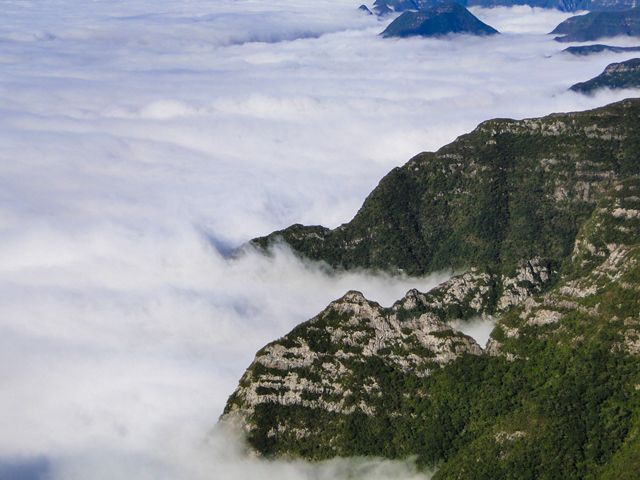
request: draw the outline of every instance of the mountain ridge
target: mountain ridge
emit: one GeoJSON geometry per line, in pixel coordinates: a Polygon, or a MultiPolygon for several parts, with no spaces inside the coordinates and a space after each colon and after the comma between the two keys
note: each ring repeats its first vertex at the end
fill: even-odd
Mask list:
{"type": "Polygon", "coordinates": [[[602,38],[621,36],[640,36],[640,8],[634,8],[623,11],[610,11],[592,12],[582,15],[571,17],[559,24],[550,34],[561,34],[554,39],[559,42],[578,42],[593,41],[602,38]]]}
{"type": "MultiPolygon", "coordinates": [[[[465,7],[478,7],[489,8],[503,6],[507,7],[523,5],[540,8],[557,9],[562,11],[571,12],[583,10],[596,11],[609,11],[626,10],[637,6],[636,0],[459,0],[456,2],[465,7]]],[[[376,0],[373,4],[372,9],[377,15],[382,16],[394,13],[399,13],[409,10],[417,10],[429,8],[436,6],[441,0],[376,0]]]]}
{"type": "Polygon", "coordinates": [[[465,8],[455,2],[447,1],[432,7],[415,11],[406,11],[393,21],[380,35],[386,38],[418,36],[427,37],[442,36],[450,34],[493,35],[499,33],[497,30],[481,21],[465,8]]]}
{"type": "Polygon", "coordinates": [[[636,47],[625,47],[613,46],[601,44],[595,44],[593,45],[579,46],[575,46],[569,47],[563,50],[563,53],[566,53],[577,56],[586,56],[599,53],[606,52],[616,53],[635,52],[640,51],[640,46],[636,47]]]}
{"type": "MultiPolygon", "coordinates": [[[[429,166],[453,176],[461,194],[470,195],[476,207],[485,189],[470,190],[464,176],[445,166],[471,167],[475,184],[484,171],[495,172],[487,154],[510,153],[499,158],[503,169],[523,163],[528,167],[515,178],[536,173],[536,165],[547,168],[552,189],[537,181],[516,204],[539,202],[546,197],[575,212],[560,218],[575,220],[566,249],[554,250],[560,256],[540,256],[538,237],[547,233],[544,227],[513,237],[534,243],[534,249],[517,250],[519,261],[506,269],[493,262],[471,262],[465,271],[426,293],[412,290],[388,309],[352,291],[329,305],[323,312],[259,351],[227,403],[221,421],[235,423],[244,428],[251,449],[267,456],[301,457],[314,460],[344,456],[414,457],[420,467],[438,467],[433,479],[550,478],[608,480],[632,480],[640,465],[640,316],[640,99],[629,99],[597,109],[523,120],[491,120],[434,153],[420,154],[406,164],[404,182],[390,184],[405,186],[406,175],[424,176],[429,166]],[[485,349],[450,325],[479,317],[492,318],[496,324],[485,349]]],[[[452,189],[449,183],[435,190],[425,189],[402,199],[400,206],[452,189]]],[[[303,241],[309,232],[319,241],[331,234],[329,229],[299,227],[296,233],[303,241]]],[[[383,183],[384,204],[407,191],[383,183]]],[[[508,223],[500,226],[507,232],[515,227],[508,223]]],[[[491,230],[503,240],[510,236],[491,230]]],[[[358,244],[377,240],[363,237],[358,244]]],[[[364,204],[377,198],[372,192],[364,204]]]]}
{"type": "Polygon", "coordinates": [[[437,151],[418,154],[403,166],[392,169],[368,196],[354,219],[332,230],[322,227],[296,225],[250,241],[251,245],[263,250],[280,241],[287,243],[295,252],[312,260],[321,260],[336,268],[362,268],[396,271],[417,275],[443,270],[463,270],[475,265],[508,274],[521,260],[538,256],[560,265],[569,253],[580,223],[588,216],[595,205],[595,198],[608,179],[639,168],[631,152],[639,135],[636,118],[627,111],[638,112],[640,100],[630,99],[598,109],[522,120],[496,119],[483,122],[472,132],[461,136],[437,151]],[[582,155],[581,162],[576,163],[575,158],[582,155]],[[564,150],[555,154],[561,144],[564,150]]]}
{"type": "Polygon", "coordinates": [[[577,83],[570,87],[570,90],[585,94],[591,94],[598,90],[606,88],[611,89],[640,88],[640,57],[622,62],[609,64],[601,74],[585,82],[577,83]]]}

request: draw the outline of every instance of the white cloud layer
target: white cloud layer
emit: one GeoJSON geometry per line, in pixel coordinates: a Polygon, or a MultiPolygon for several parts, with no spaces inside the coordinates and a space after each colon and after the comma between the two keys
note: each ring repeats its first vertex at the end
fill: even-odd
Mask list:
{"type": "Polygon", "coordinates": [[[316,480],[352,480],[356,479],[379,480],[397,479],[408,480],[429,480],[430,473],[418,471],[411,459],[404,461],[391,461],[379,459],[337,459],[316,463],[297,461],[265,461],[246,456],[244,451],[238,447],[240,440],[233,432],[217,430],[206,441],[196,445],[192,442],[193,432],[180,429],[165,433],[167,441],[150,440],[144,455],[131,455],[130,451],[116,450],[105,456],[103,452],[82,451],[78,456],[64,458],[51,469],[52,476],[69,480],[86,480],[88,471],[92,473],[91,478],[97,480],[111,480],[115,478],[130,478],[156,480],[190,479],[195,480],[225,479],[242,480],[270,479],[287,480],[311,479],[316,480]]]}
{"type": "Polygon", "coordinates": [[[316,468],[305,464],[221,461],[220,443],[200,445],[257,349],[321,310],[329,301],[354,288],[388,305],[412,286],[425,290],[444,278],[406,279],[355,273],[334,276],[321,267],[305,264],[283,249],[270,259],[251,254],[233,261],[221,254],[250,238],[296,222],[334,226],[348,220],[383,174],[420,151],[436,149],[489,117],[523,117],[598,106],[625,97],[629,92],[582,96],[565,91],[572,84],[598,74],[607,63],[627,57],[610,53],[581,59],[559,54],[564,47],[545,35],[567,14],[527,8],[474,10],[483,20],[504,32],[494,38],[468,38],[384,40],[377,36],[385,24],[355,11],[356,3],[339,0],[314,1],[146,0],[79,2],[71,0],[17,0],[4,2],[0,28],[0,364],[0,474],[34,458],[33,471],[44,468],[57,478],[341,478],[354,468],[373,468],[378,476],[416,477],[409,464],[333,462],[316,468]]]}

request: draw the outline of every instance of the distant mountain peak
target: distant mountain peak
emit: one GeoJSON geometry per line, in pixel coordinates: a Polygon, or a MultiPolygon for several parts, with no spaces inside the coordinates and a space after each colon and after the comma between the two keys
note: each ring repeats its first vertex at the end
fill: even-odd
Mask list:
{"type": "Polygon", "coordinates": [[[577,92],[588,94],[592,93],[597,90],[605,88],[613,89],[640,88],[640,58],[635,58],[622,62],[609,64],[601,74],[588,81],[573,85],[570,90],[577,92]]]}
{"type": "Polygon", "coordinates": [[[591,12],[587,14],[571,17],[562,22],[550,33],[560,35],[554,39],[560,42],[578,42],[593,41],[602,38],[606,38],[620,36],[640,36],[640,8],[634,8],[625,11],[591,12]]]}
{"type": "Polygon", "coordinates": [[[595,44],[593,45],[575,46],[569,47],[563,50],[564,53],[566,53],[577,56],[586,56],[599,53],[605,52],[618,53],[631,52],[635,52],[640,51],[640,46],[631,47],[627,47],[613,46],[601,44],[595,44]]]}
{"type": "MultiPolygon", "coordinates": [[[[388,308],[367,299],[358,291],[350,291],[312,318],[258,351],[226,405],[221,421],[241,428],[251,452],[265,456],[317,460],[345,457],[415,458],[418,468],[437,467],[433,480],[513,478],[636,480],[640,465],[640,204],[640,99],[631,99],[589,111],[557,114],[523,120],[491,119],[436,152],[419,154],[402,167],[394,168],[376,187],[353,220],[333,230],[299,225],[253,241],[254,246],[266,249],[284,240],[298,253],[341,269],[367,269],[420,274],[445,270],[464,271],[425,293],[413,289],[388,308]],[[485,348],[463,332],[479,318],[494,326],[485,348]]],[[[606,70],[611,73],[629,72],[631,67],[615,63],[606,70]]]]}
{"type": "Polygon", "coordinates": [[[364,13],[368,15],[373,15],[373,12],[364,4],[363,4],[357,9],[364,13]]]}
{"type": "Polygon", "coordinates": [[[382,37],[408,37],[413,36],[434,37],[457,33],[477,35],[491,35],[499,33],[497,30],[481,21],[465,8],[456,2],[448,1],[424,10],[414,11],[406,11],[390,24],[382,33],[382,37]]]}
{"type": "MultiPolygon", "coordinates": [[[[624,11],[638,6],[638,0],[457,0],[457,3],[465,7],[476,7],[491,8],[501,6],[509,7],[519,5],[524,5],[541,8],[554,9],[570,12],[585,10],[594,11],[624,11]]],[[[372,9],[377,15],[382,16],[392,13],[398,13],[409,10],[424,10],[435,6],[440,2],[437,0],[376,0],[373,5],[372,9]]]]}

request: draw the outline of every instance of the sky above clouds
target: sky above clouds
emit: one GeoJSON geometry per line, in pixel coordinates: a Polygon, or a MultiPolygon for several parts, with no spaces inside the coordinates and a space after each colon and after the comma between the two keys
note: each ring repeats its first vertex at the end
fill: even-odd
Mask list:
{"type": "Polygon", "coordinates": [[[333,226],[349,220],[381,177],[420,151],[436,149],[490,117],[528,117],[600,106],[631,94],[604,92],[589,98],[565,91],[571,84],[598,75],[607,64],[627,57],[607,54],[582,59],[558,54],[565,47],[544,34],[569,15],[523,7],[473,11],[503,34],[492,38],[382,39],[377,36],[389,22],[359,14],[356,4],[342,0],[269,2],[218,0],[130,1],[17,0],[4,2],[0,25],[0,463],[0,473],[48,472],[54,478],[252,478],[275,475],[288,479],[341,477],[356,469],[384,476],[416,477],[409,464],[334,462],[318,467],[301,464],[244,462],[220,433],[203,442],[256,349],[314,315],[349,289],[360,289],[370,298],[389,305],[411,287],[426,290],[446,278],[446,274],[421,279],[393,278],[361,272],[335,275],[319,265],[309,265],[281,249],[268,259],[252,253],[233,260],[227,254],[248,239],[297,222],[333,226]]]}

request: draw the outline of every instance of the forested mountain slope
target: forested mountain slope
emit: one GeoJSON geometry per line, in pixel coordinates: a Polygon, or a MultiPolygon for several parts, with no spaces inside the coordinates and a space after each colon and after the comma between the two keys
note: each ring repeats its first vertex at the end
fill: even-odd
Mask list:
{"type": "Polygon", "coordinates": [[[584,112],[551,115],[543,118],[516,121],[503,119],[490,120],[436,152],[421,153],[386,175],[367,198],[353,220],[333,230],[318,226],[295,225],[251,242],[262,249],[282,240],[306,258],[324,261],[337,268],[365,268],[421,274],[447,269],[465,269],[474,266],[509,275],[522,260],[538,257],[559,266],[571,251],[578,229],[591,214],[599,198],[615,180],[640,172],[638,157],[640,141],[640,100],[627,100],[606,107],[584,112]]]}
{"type": "MultiPolygon", "coordinates": [[[[548,116],[540,119],[488,121],[437,152],[421,154],[389,174],[371,194],[354,220],[337,230],[297,226],[278,234],[302,253],[344,268],[359,266],[427,272],[447,265],[467,270],[427,293],[412,290],[387,309],[353,291],[328,306],[323,312],[259,351],[226,405],[223,421],[238,424],[245,430],[250,447],[262,454],[322,459],[338,456],[371,455],[393,458],[416,457],[419,465],[437,467],[436,479],[636,479],[640,463],[640,100],[627,100],[592,111],[548,116]],[[452,323],[480,317],[493,317],[497,323],[486,349],[454,328],[452,323]]],[[[276,234],[256,242],[264,247],[277,240],[276,234]]]]}

